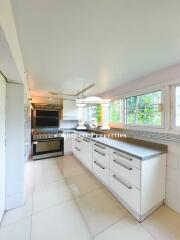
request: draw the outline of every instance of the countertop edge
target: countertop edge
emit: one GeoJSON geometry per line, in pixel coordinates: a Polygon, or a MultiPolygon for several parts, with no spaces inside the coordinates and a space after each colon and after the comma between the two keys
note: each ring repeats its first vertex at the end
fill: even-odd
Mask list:
{"type": "MultiPolygon", "coordinates": [[[[116,147],[103,143],[97,139],[91,137],[80,135],[82,134],[78,134],[81,136],[95,142],[99,143],[103,145],[119,151],[123,153],[131,156],[143,161],[146,160],[153,158],[166,153],[167,152],[159,150],[161,152],[153,154],[146,157],[142,157],[128,152],[116,147]]],[[[139,147],[141,147],[140,145],[139,147]]]]}

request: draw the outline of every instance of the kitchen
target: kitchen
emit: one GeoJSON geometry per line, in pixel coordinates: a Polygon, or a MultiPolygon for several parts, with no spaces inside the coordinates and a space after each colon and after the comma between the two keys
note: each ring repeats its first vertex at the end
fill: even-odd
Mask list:
{"type": "Polygon", "coordinates": [[[13,239],[17,240],[62,239],[94,240],[125,239],[161,240],[180,239],[180,113],[180,78],[179,37],[178,26],[180,22],[178,10],[180,6],[177,1],[157,2],[103,1],[96,2],[86,1],[43,1],[1,0],[0,5],[0,49],[3,60],[0,64],[0,143],[1,147],[0,160],[0,239],[5,240],[13,239]]]}

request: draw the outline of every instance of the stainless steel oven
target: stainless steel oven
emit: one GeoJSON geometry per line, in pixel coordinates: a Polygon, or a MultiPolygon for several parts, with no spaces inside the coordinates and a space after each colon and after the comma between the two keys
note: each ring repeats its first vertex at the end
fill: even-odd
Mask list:
{"type": "Polygon", "coordinates": [[[35,160],[47,158],[53,157],[60,156],[64,155],[64,138],[62,137],[57,138],[41,139],[33,140],[33,159],[35,160]]]}

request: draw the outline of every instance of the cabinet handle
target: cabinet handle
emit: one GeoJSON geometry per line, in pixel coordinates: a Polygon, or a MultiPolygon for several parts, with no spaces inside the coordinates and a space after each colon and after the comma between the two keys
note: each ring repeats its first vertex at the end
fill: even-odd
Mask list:
{"type": "Polygon", "coordinates": [[[96,161],[93,162],[100,167],[100,168],[104,170],[105,168],[105,167],[101,165],[101,164],[96,161]]]}
{"type": "Polygon", "coordinates": [[[114,178],[123,185],[127,188],[130,189],[132,189],[132,187],[119,178],[115,175],[113,175],[113,179],[114,178]]]}
{"type": "Polygon", "coordinates": [[[83,141],[87,142],[91,142],[89,140],[85,139],[83,139],[83,141]]]}
{"type": "Polygon", "coordinates": [[[127,169],[128,170],[132,170],[132,167],[130,167],[122,163],[115,159],[113,161],[117,164],[127,169]]]}
{"type": "Polygon", "coordinates": [[[105,156],[105,153],[102,153],[95,149],[94,151],[103,156],[105,156]]]}
{"type": "Polygon", "coordinates": [[[79,151],[80,151],[80,149],[76,147],[74,148],[79,151]]]}
{"type": "Polygon", "coordinates": [[[98,144],[96,144],[94,145],[100,148],[105,149],[107,148],[98,144]]]}
{"type": "Polygon", "coordinates": [[[118,152],[113,152],[114,154],[120,157],[122,157],[130,161],[134,160],[132,158],[118,152]]]}
{"type": "Polygon", "coordinates": [[[82,142],[78,139],[75,139],[75,141],[80,142],[82,142]]]}

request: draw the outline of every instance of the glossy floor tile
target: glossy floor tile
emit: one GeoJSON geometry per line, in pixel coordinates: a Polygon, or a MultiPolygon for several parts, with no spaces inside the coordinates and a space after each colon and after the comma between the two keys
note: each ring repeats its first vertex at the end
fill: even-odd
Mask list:
{"type": "Polygon", "coordinates": [[[3,240],[30,240],[31,234],[31,217],[18,221],[13,224],[8,225],[0,228],[0,239],[3,240]]]}
{"type": "Polygon", "coordinates": [[[2,228],[3,227],[10,224],[15,223],[20,220],[24,219],[32,215],[32,196],[28,196],[26,199],[25,204],[21,207],[14,209],[5,213],[2,224],[2,228]]]}
{"type": "Polygon", "coordinates": [[[160,240],[170,240],[168,239],[175,240],[179,240],[180,238],[180,214],[175,213],[175,212],[166,206],[162,206],[162,207],[155,212],[155,213],[145,220],[142,224],[147,231],[151,233],[154,238],[160,240]]]}
{"type": "Polygon", "coordinates": [[[65,178],[73,176],[78,175],[85,173],[89,172],[88,171],[85,167],[78,163],[79,164],[75,164],[61,165],[58,161],[58,167],[60,171],[60,174],[65,178]]]}
{"type": "Polygon", "coordinates": [[[89,173],[84,173],[86,174],[77,175],[69,177],[66,180],[67,184],[68,184],[70,189],[72,193],[75,198],[77,197],[81,197],[81,196],[98,188],[102,188],[103,186],[93,175],[89,173]]]}
{"type": "Polygon", "coordinates": [[[102,189],[98,189],[91,192],[87,194],[82,197],[77,199],[77,202],[88,225],[93,236],[103,231],[107,228],[121,219],[125,216],[125,213],[122,208],[120,204],[112,198],[102,189]]]}
{"type": "Polygon", "coordinates": [[[75,202],[74,201],[70,201],[70,202],[62,204],[53,208],[50,208],[38,214],[37,214],[32,217],[32,232],[31,239],[34,240],[41,240],[39,239],[48,240],[50,239],[55,240],[89,240],[91,236],[87,226],[75,202]]]}
{"type": "Polygon", "coordinates": [[[111,240],[109,239],[117,240],[121,240],[119,239],[126,240],[154,240],[150,233],[149,233],[143,228],[141,224],[136,221],[133,217],[129,216],[123,219],[106,230],[102,233],[95,237],[95,240],[111,240]]]}
{"type": "Polygon", "coordinates": [[[106,188],[78,161],[71,155],[62,157],[53,158],[37,161],[28,162],[26,170],[26,185],[25,189],[26,195],[26,201],[24,206],[7,212],[4,217],[0,227],[0,240],[58,240],[136,240],[180,240],[180,215],[171,210],[166,206],[161,207],[141,224],[137,222],[106,188]]]}
{"type": "Polygon", "coordinates": [[[53,182],[53,183],[42,186],[36,189],[35,189],[33,197],[33,213],[35,213],[47,208],[52,207],[61,203],[69,200],[72,199],[72,195],[71,192],[66,183],[63,179],[62,181],[53,182]]]}

